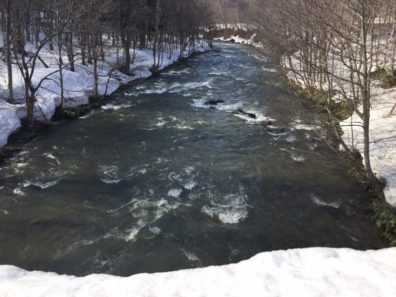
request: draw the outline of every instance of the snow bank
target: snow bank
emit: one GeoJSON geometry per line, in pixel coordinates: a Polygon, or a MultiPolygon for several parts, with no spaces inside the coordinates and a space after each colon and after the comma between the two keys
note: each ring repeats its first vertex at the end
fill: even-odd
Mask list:
{"type": "MultiPolygon", "coordinates": [[[[47,63],[48,69],[39,62],[33,75],[33,81],[36,85],[44,78],[46,78],[37,93],[34,115],[36,119],[43,120],[49,120],[54,116],[56,108],[61,104],[61,95],[60,80],[57,63],[58,60],[57,51],[51,51],[47,49],[43,49],[39,56],[47,63]]],[[[151,76],[149,69],[154,63],[151,49],[135,50],[135,60],[131,67],[134,76],[129,76],[125,75],[116,70],[112,72],[113,66],[118,63],[116,49],[112,48],[107,48],[105,54],[105,62],[99,62],[98,68],[99,78],[99,95],[110,95],[116,91],[122,84],[126,84],[132,81],[144,78],[151,76]]],[[[69,108],[89,103],[89,96],[93,94],[93,88],[94,84],[93,75],[93,66],[76,64],[74,73],[65,68],[63,71],[64,85],[65,108],[69,108]]],[[[6,144],[8,137],[20,127],[20,122],[15,115],[15,111],[25,107],[18,105],[5,104],[4,100],[0,107],[0,147],[6,144]]],[[[16,65],[13,65],[13,86],[15,99],[17,103],[24,103],[24,84],[23,79],[16,65]]],[[[7,71],[5,63],[0,60],[0,98],[7,98],[7,71]]],[[[171,53],[165,52],[159,69],[163,69],[176,62],[180,56],[179,50],[175,50],[171,53]]],[[[209,45],[205,42],[198,42],[194,48],[187,48],[181,55],[186,58],[194,52],[199,53],[209,50],[209,45]]],[[[27,51],[34,50],[34,45],[28,43],[25,47],[27,51]]],[[[67,57],[63,57],[63,61],[67,61],[67,57]]]]}
{"type": "Polygon", "coordinates": [[[396,297],[396,248],[364,252],[345,249],[311,248],[294,250],[263,253],[238,264],[165,273],[135,275],[127,278],[118,277],[107,275],[92,275],[85,277],[77,277],[41,272],[30,272],[11,266],[0,266],[0,296],[27,297],[86,297],[90,296],[113,297],[131,296],[138,297],[168,297],[175,296],[204,297],[208,296],[225,297],[238,297],[247,296],[251,297],[276,296],[332,296],[343,297],[362,296],[373,297],[377,296],[386,297],[396,297]]]}
{"type": "Polygon", "coordinates": [[[254,34],[249,38],[251,39],[246,39],[241,37],[237,35],[234,35],[228,38],[220,37],[221,38],[216,38],[216,40],[229,42],[232,41],[238,44],[243,44],[252,46],[259,49],[263,49],[264,47],[263,43],[261,42],[256,42],[255,39],[256,38],[256,34],[254,34]]]}
{"type": "MultiPolygon", "coordinates": [[[[372,102],[370,129],[371,138],[370,149],[371,159],[373,171],[386,179],[387,185],[384,191],[387,202],[396,208],[396,113],[390,114],[391,109],[396,102],[396,89],[391,89],[387,90],[373,86],[371,104],[372,102]]],[[[352,117],[341,123],[344,132],[343,139],[349,146],[358,149],[363,156],[364,145],[363,140],[363,136],[362,121],[357,114],[353,114],[352,117]]]]}
{"type": "Polygon", "coordinates": [[[23,107],[19,105],[13,105],[9,104],[3,100],[0,100],[0,146],[5,145],[9,136],[16,131],[21,127],[21,123],[20,119],[23,115],[23,107]]]}

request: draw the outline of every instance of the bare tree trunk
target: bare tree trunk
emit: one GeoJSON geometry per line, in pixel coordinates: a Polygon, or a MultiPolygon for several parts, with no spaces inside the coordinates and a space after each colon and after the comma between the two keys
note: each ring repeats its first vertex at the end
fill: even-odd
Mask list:
{"type": "Polygon", "coordinates": [[[124,64],[123,70],[125,74],[129,74],[130,73],[131,55],[130,56],[131,40],[129,35],[127,32],[123,32],[123,33],[121,36],[121,40],[123,48],[124,54],[125,59],[124,64]]]}
{"type": "Polygon", "coordinates": [[[59,70],[60,84],[60,93],[61,101],[60,108],[63,109],[64,101],[64,88],[63,69],[62,48],[62,34],[60,31],[58,34],[58,56],[59,54],[58,63],[59,70]]]}
{"type": "Polygon", "coordinates": [[[11,9],[10,4],[11,6],[10,0],[8,0],[6,8],[6,35],[4,40],[6,55],[7,70],[8,76],[8,97],[10,101],[14,101],[13,82],[12,60],[11,53],[11,9]]]}
{"type": "Polygon", "coordinates": [[[93,58],[94,77],[94,79],[93,97],[98,100],[99,96],[99,92],[98,87],[99,83],[98,66],[98,61],[96,55],[96,53],[93,58]]]}
{"type": "Polygon", "coordinates": [[[66,47],[69,64],[70,65],[69,67],[70,71],[74,72],[75,70],[74,54],[73,45],[73,34],[72,32],[68,32],[67,34],[66,32],[66,47]]]}
{"type": "Polygon", "coordinates": [[[369,32],[367,16],[366,5],[363,2],[362,7],[362,41],[363,75],[362,74],[363,79],[362,94],[363,116],[363,122],[364,144],[364,158],[365,166],[367,171],[368,177],[370,181],[375,182],[376,178],[372,170],[370,154],[370,112],[371,106],[370,102],[371,92],[370,76],[369,65],[369,61],[368,54],[369,56],[368,41],[368,36],[369,32]]]}

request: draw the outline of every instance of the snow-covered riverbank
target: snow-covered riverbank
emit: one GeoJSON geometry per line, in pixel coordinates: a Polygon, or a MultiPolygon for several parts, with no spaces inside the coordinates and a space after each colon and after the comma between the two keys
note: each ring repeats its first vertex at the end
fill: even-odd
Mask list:
{"type": "MultiPolygon", "coordinates": [[[[149,49],[137,50],[134,53],[134,61],[131,67],[134,76],[128,76],[121,73],[118,70],[112,71],[118,60],[116,49],[109,48],[105,53],[105,62],[99,62],[99,95],[110,95],[116,91],[121,85],[137,80],[151,76],[150,67],[154,64],[152,51],[149,49]]],[[[21,126],[21,121],[26,115],[26,110],[24,106],[24,83],[17,66],[13,66],[13,85],[15,100],[16,104],[11,104],[5,101],[7,97],[7,72],[5,63],[0,60],[0,147],[5,145],[10,135],[17,131],[21,126]]],[[[78,63],[74,72],[67,69],[63,70],[65,97],[64,107],[69,108],[89,103],[89,96],[92,95],[94,83],[93,78],[93,65],[82,65],[78,63]]],[[[50,119],[54,116],[56,108],[61,104],[59,77],[59,73],[55,73],[46,79],[37,93],[37,101],[35,111],[35,117],[38,119],[50,119]]],[[[47,65],[48,68],[41,63],[37,65],[34,75],[33,80],[36,84],[43,78],[52,73],[58,71],[58,57],[55,51],[44,49],[40,55],[47,65]]],[[[172,52],[165,52],[159,68],[161,70],[171,65],[179,60],[180,56],[180,51],[176,49],[172,52]]],[[[195,48],[186,49],[183,53],[181,57],[188,57],[195,53],[200,53],[209,50],[209,45],[205,42],[201,42],[196,44],[195,48]]],[[[27,52],[32,45],[27,45],[27,52]]],[[[67,61],[67,57],[63,57],[64,61],[67,61]]]]}
{"type": "MultiPolygon", "coordinates": [[[[371,122],[370,132],[371,136],[370,150],[372,167],[374,172],[380,177],[384,178],[386,182],[386,187],[384,191],[386,201],[392,206],[396,208],[396,111],[391,114],[392,107],[396,104],[396,88],[388,89],[384,89],[378,86],[379,82],[374,80],[372,89],[371,122]]],[[[362,120],[355,112],[351,117],[341,123],[345,143],[351,148],[356,148],[363,156],[363,137],[362,120]]],[[[256,43],[254,34],[250,39],[245,39],[238,36],[232,36],[229,38],[219,38],[219,40],[228,41],[232,40],[237,43],[249,45],[261,49],[263,48],[262,43],[256,43]]],[[[290,79],[296,82],[304,88],[304,81],[297,75],[291,75],[290,79]]],[[[294,70],[300,69],[301,63],[295,59],[294,62],[294,70]]]]}
{"type": "MultiPolygon", "coordinates": [[[[391,114],[392,108],[396,102],[396,88],[386,90],[379,87],[373,87],[371,102],[372,106],[371,111],[370,132],[371,136],[370,143],[370,151],[372,167],[375,173],[386,179],[386,187],[384,192],[387,202],[396,208],[396,112],[391,114]]],[[[356,148],[363,155],[364,144],[363,141],[363,131],[361,118],[355,113],[350,118],[341,123],[342,128],[344,133],[343,138],[349,147],[356,148]]]]}
{"type": "Polygon", "coordinates": [[[237,297],[247,296],[251,297],[276,296],[344,296],[391,297],[396,296],[396,248],[364,252],[345,249],[311,248],[304,249],[263,253],[238,264],[165,273],[149,274],[141,274],[125,278],[107,275],[93,275],[85,277],[77,277],[41,272],[30,272],[11,266],[0,266],[0,296],[25,297],[91,297],[95,296],[108,297],[139,296],[156,297],[187,296],[192,297],[196,296],[237,297]]]}
{"type": "MultiPolygon", "coordinates": [[[[396,208],[396,112],[391,114],[392,108],[396,102],[396,88],[386,89],[382,88],[379,81],[373,81],[371,88],[371,106],[370,129],[370,147],[371,165],[374,172],[377,176],[385,179],[386,185],[384,192],[386,201],[392,206],[396,208]]],[[[352,116],[340,123],[343,131],[342,137],[349,148],[358,150],[363,157],[364,151],[362,118],[355,112],[352,116]]],[[[293,70],[288,73],[289,79],[303,88],[307,88],[304,79],[304,71],[302,68],[302,63],[296,58],[292,58],[293,70]]],[[[341,84],[343,91],[348,90],[348,85],[341,84]]],[[[343,69],[343,66],[340,62],[339,69],[343,69]]]]}

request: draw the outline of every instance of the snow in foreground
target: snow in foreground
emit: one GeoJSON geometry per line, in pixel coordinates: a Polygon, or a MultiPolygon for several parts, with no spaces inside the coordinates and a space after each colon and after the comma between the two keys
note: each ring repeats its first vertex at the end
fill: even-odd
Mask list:
{"type": "Polygon", "coordinates": [[[132,296],[137,297],[143,296],[152,297],[182,296],[197,297],[213,296],[218,297],[229,296],[248,297],[281,296],[343,296],[392,297],[396,296],[396,248],[364,252],[347,249],[311,248],[294,250],[263,253],[238,264],[165,273],[151,274],[142,274],[124,278],[106,275],[93,275],[85,277],[63,276],[52,273],[36,272],[30,272],[11,266],[0,266],[0,296],[59,297],[87,296],[116,297],[132,296]]]}
{"type": "MultiPolygon", "coordinates": [[[[371,116],[370,125],[370,152],[373,171],[384,178],[387,184],[384,192],[387,202],[396,208],[396,112],[390,114],[392,108],[395,103],[396,89],[390,89],[386,90],[378,87],[373,87],[371,116]]],[[[362,155],[364,146],[363,141],[363,136],[362,121],[359,116],[353,113],[352,117],[341,123],[344,132],[343,139],[349,146],[358,149],[362,155]],[[351,130],[351,124],[353,128],[351,130]]]]}

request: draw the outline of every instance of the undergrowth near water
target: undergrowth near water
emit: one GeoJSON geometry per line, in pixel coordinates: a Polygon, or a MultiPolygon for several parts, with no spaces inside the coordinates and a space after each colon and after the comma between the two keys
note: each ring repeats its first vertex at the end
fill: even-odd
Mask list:
{"type": "MultiPolygon", "coordinates": [[[[396,210],[387,204],[385,201],[383,190],[385,187],[385,180],[380,180],[375,185],[368,179],[366,170],[363,165],[361,153],[355,150],[351,150],[343,153],[351,162],[351,166],[348,172],[353,179],[360,183],[363,188],[367,193],[372,202],[371,210],[375,224],[381,233],[381,236],[389,242],[390,246],[396,246],[396,210]]],[[[353,112],[353,107],[347,102],[336,102],[331,99],[332,95],[327,91],[311,88],[305,88],[293,81],[289,79],[284,75],[288,83],[291,90],[304,99],[308,100],[323,111],[328,111],[330,116],[337,120],[335,129],[342,135],[342,130],[339,125],[340,122],[349,118],[353,112]]],[[[373,79],[379,80],[383,83],[382,87],[389,87],[396,86],[396,72],[390,75],[385,69],[380,70],[372,74],[373,79]]]]}
{"type": "Polygon", "coordinates": [[[374,216],[376,225],[381,231],[385,239],[389,241],[391,246],[396,247],[396,210],[389,207],[380,202],[373,202],[372,208],[374,212],[374,216]]]}
{"type": "MultiPolygon", "coordinates": [[[[349,170],[349,173],[355,180],[359,182],[368,194],[370,199],[373,201],[372,204],[371,209],[373,212],[373,216],[375,224],[380,231],[383,238],[387,240],[390,244],[390,246],[396,246],[396,210],[383,201],[385,201],[384,197],[383,190],[386,184],[384,180],[380,180],[378,184],[374,185],[370,182],[365,172],[365,170],[361,162],[358,163],[349,170]]],[[[361,161],[360,154],[359,156],[361,161]]]]}

